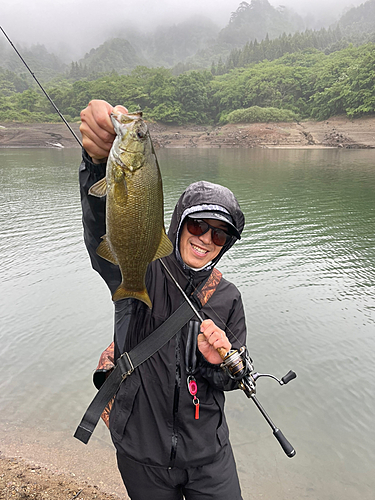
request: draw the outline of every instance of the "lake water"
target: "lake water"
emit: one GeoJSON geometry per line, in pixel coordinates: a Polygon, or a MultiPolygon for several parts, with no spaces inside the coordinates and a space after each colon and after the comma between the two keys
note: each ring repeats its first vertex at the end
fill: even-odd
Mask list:
{"type": "MultiPolygon", "coordinates": [[[[157,152],[164,181],[166,226],[180,192],[191,182],[202,179],[226,185],[236,194],[247,219],[243,237],[218,267],[241,291],[246,309],[249,348],[257,371],[282,376],[290,369],[296,370],[298,378],[283,388],[270,379],[260,379],[256,387],[259,400],[296,449],[298,455],[288,460],[256,407],[241,391],[227,395],[227,414],[245,500],[260,498],[283,500],[304,499],[334,500],[373,499],[375,488],[375,389],[375,174],[374,153],[370,150],[275,150],[269,149],[224,150],[170,149],[157,152]]],[[[4,150],[0,151],[1,170],[0,313],[0,436],[7,449],[29,456],[47,450],[50,465],[73,456],[69,464],[84,472],[94,468],[94,453],[113,455],[105,427],[100,425],[87,448],[71,437],[94,393],[91,377],[101,351],[111,342],[113,329],[112,304],[105,285],[90,266],[82,238],[78,183],[79,150],[4,150]]],[[[106,475],[99,463],[97,474],[106,475]]]]}

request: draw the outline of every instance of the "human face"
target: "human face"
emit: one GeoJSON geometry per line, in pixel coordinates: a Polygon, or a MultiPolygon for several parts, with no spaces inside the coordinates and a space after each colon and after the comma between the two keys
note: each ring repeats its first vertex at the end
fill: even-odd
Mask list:
{"type": "MultiPolygon", "coordinates": [[[[180,237],[180,253],[184,263],[193,268],[201,268],[214,259],[220,253],[222,246],[215,245],[212,240],[212,231],[211,229],[205,233],[199,236],[192,235],[188,230],[185,222],[182,229],[180,237]]],[[[227,223],[214,219],[201,219],[207,222],[211,226],[227,231],[227,223]]]]}
{"type": "Polygon", "coordinates": [[[202,219],[198,219],[187,217],[186,222],[186,226],[189,233],[197,236],[201,236],[211,229],[212,240],[215,245],[222,247],[230,241],[232,237],[229,233],[222,229],[211,226],[206,220],[202,219]]]}

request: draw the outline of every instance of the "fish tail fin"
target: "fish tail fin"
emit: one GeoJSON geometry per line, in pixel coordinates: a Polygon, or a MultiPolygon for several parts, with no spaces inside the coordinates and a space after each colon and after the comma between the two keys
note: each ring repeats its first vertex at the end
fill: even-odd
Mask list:
{"type": "Polygon", "coordinates": [[[140,291],[130,291],[126,289],[123,285],[120,285],[116,290],[112,296],[112,299],[114,302],[125,298],[134,298],[139,300],[145,303],[150,309],[152,308],[152,304],[148,294],[146,288],[144,290],[140,291]]]}

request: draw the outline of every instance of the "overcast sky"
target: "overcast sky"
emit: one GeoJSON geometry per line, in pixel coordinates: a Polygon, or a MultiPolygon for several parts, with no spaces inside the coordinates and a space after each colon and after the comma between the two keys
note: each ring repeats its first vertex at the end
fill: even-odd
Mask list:
{"type": "MultiPolygon", "coordinates": [[[[117,27],[122,24],[124,36],[129,25],[147,30],[160,24],[169,24],[179,22],[194,14],[200,14],[210,18],[221,27],[225,27],[232,13],[240,6],[241,0],[1,0],[0,13],[0,24],[14,42],[30,45],[37,43],[44,44],[50,50],[54,51],[58,49],[68,51],[75,47],[74,52],[82,55],[91,48],[98,46],[111,35],[111,26],[117,27]]],[[[281,4],[292,8],[301,15],[316,12],[320,16],[325,15],[327,19],[349,7],[360,5],[365,0],[294,0],[269,0],[271,4],[276,7],[281,4]]]]}

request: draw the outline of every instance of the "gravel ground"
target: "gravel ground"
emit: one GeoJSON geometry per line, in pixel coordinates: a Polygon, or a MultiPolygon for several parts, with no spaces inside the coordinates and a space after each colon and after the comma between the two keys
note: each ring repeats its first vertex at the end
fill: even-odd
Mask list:
{"type": "Polygon", "coordinates": [[[18,500],[25,499],[43,500],[119,500],[119,497],[105,493],[95,484],[90,484],[86,481],[75,479],[74,474],[69,475],[58,471],[49,470],[46,467],[33,464],[21,459],[13,459],[5,458],[0,455],[0,500],[7,500],[13,499],[18,500]]]}

